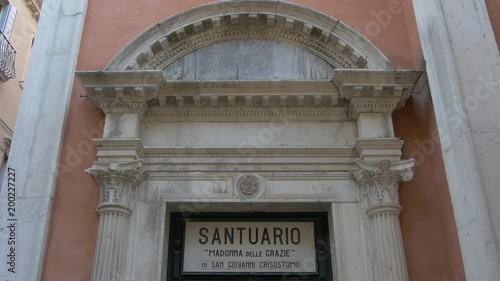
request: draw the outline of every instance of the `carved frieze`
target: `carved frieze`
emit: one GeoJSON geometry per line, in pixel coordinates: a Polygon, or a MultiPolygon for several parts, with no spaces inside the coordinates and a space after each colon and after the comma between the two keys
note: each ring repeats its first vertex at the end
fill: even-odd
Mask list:
{"type": "Polygon", "coordinates": [[[141,57],[137,58],[135,63],[129,66],[129,69],[137,70],[142,69],[162,69],[172,63],[179,58],[193,51],[193,45],[198,48],[221,42],[246,38],[258,38],[263,39],[268,38],[272,39],[279,38],[288,43],[299,46],[308,46],[310,51],[338,68],[363,68],[367,62],[361,57],[355,56],[354,60],[349,54],[342,53],[343,50],[337,50],[334,43],[326,44],[311,36],[298,31],[272,26],[244,25],[246,26],[224,26],[220,28],[211,29],[170,44],[169,47],[159,52],[153,56],[148,56],[143,53],[141,57]],[[136,62],[146,61],[142,64],[136,62]]]}

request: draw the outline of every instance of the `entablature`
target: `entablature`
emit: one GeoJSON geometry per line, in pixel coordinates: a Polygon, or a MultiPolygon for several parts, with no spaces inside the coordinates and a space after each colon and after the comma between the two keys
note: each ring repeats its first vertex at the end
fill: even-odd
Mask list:
{"type": "Polygon", "coordinates": [[[360,113],[390,113],[402,106],[410,95],[422,72],[413,70],[398,70],[394,71],[359,69],[336,69],[331,80],[266,80],[244,81],[239,80],[227,81],[166,81],[161,71],[152,70],[108,71],[80,71],[76,74],[92,103],[106,114],[121,113],[138,113],[141,118],[151,118],[181,121],[221,121],[264,121],[274,117],[285,116],[291,120],[348,121],[355,121],[360,113]]]}

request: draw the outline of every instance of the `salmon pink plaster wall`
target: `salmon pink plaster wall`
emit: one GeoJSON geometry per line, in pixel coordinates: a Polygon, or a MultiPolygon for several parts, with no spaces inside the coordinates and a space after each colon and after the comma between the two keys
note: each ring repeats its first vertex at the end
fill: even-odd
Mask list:
{"type": "Polygon", "coordinates": [[[411,48],[407,33],[406,20],[404,14],[402,3],[398,0],[372,0],[368,1],[358,0],[332,0],[328,1],[322,0],[293,0],[287,2],[290,2],[306,6],[317,10],[332,16],[342,21],[355,29],[366,37],[388,57],[394,67],[409,68],[413,68],[411,48]]]}
{"type": "MultiPolygon", "coordinates": [[[[431,95],[425,75],[404,108],[394,114],[393,119],[396,136],[404,138],[403,158],[416,158],[415,177],[412,181],[401,184],[400,193],[401,204],[404,209],[400,218],[410,280],[422,280],[465,281],[465,274],[459,245],[457,232],[442,155],[431,95]]],[[[402,0],[407,21],[407,32],[413,55],[414,68],[425,69],[425,65],[413,7],[412,0],[402,0]]]]}
{"type": "Polygon", "coordinates": [[[407,30],[406,32],[410,42],[410,48],[413,56],[412,60],[413,64],[416,69],[425,69],[425,62],[423,56],[416,20],[415,15],[413,8],[412,0],[400,0],[404,8],[404,13],[406,20],[406,26],[407,30]]]}
{"type": "Polygon", "coordinates": [[[496,0],[485,0],[492,25],[495,35],[497,43],[500,49],[500,1],[496,0]]]}
{"type": "Polygon", "coordinates": [[[55,193],[45,262],[42,280],[58,281],[69,280],[90,280],[91,271],[96,241],[98,218],[96,211],[98,200],[98,188],[93,178],[84,173],[84,170],[92,165],[96,151],[90,139],[102,136],[103,113],[91,106],[87,99],[79,96],[85,94],[82,87],[75,81],[63,138],[63,149],[61,153],[58,174],[58,182],[55,193]]]}
{"type": "Polygon", "coordinates": [[[403,153],[404,158],[416,158],[415,177],[411,182],[402,183],[400,189],[400,201],[403,208],[400,218],[404,244],[410,280],[418,280],[425,281],[429,280],[466,281],[465,276],[450,196],[448,188],[434,114],[430,92],[427,83],[421,93],[414,93],[404,108],[395,113],[393,117],[395,132],[396,136],[403,138],[405,142],[403,153]]]}
{"type": "MultiPolygon", "coordinates": [[[[90,166],[95,158],[95,148],[86,148],[89,136],[100,137],[104,115],[89,104],[80,85],[76,81],[65,130],[63,149],[60,160],[59,183],[56,190],[42,281],[90,281],[97,232],[98,218],[95,211],[98,203],[98,187],[90,175],[84,174],[84,170],[90,166]]],[[[411,281],[432,281],[455,280],[451,276],[463,276],[463,272],[451,207],[442,161],[438,147],[425,163],[417,167],[415,179],[401,188],[402,205],[406,208],[402,216],[402,227],[411,281]]],[[[144,1],[120,0],[89,0],[77,70],[103,69],[116,54],[131,40],[152,25],[182,11],[212,1],[196,0],[173,1],[153,0],[144,1]]],[[[415,47],[418,38],[412,9],[393,0],[293,0],[292,2],[316,9],[339,19],[365,35],[389,58],[394,67],[407,68],[421,67],[420,61],[421,51],[415,47]]],[[[407,157],[414,141],[429,138],[435,127],[431,100],[424,94],[413,99],[406,108],[395,115],[396,133],[406,141],[405,152],[407,157]]]]}
{"type": "MultiPolygon", "coordinates": [[[[90,0],[85,25],[82,41],[79,69],[103,69],[112,58],[129,42],[135,37],[150,26],[184,10],[212,1],[201,0],[171,1],[148,0],[146,6],[144,1],[117,0],[101,1],[90,0]]],[[[408,68],[412,66],[412,57],[410,45],[406,34],[407,30],[402,5],[398,4],[398,0],[373,0],[369,1],[357,0],[295,0],[290,2],[306,6],[323,12],[339,19],[362,33],[387,55],[394,67],[408,68]],[[370,32],[369,26],[380,26],[380,32],[370,32]],[[399,5],[389,6],[387,3],[395,3],[399,5]]]]}

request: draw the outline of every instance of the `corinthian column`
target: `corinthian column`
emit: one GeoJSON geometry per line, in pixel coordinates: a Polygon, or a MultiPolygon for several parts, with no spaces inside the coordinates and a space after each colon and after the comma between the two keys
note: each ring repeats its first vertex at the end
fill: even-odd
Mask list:
{"type": "Polygon", "coordinates": [[[400,181],[408,181],[412,179],[414,162],[413,159],[404,161],[392,162],[389,160],[384,160],[377,162],[358,160],[355,162],[360,168],[353,172],[353,177],[362,189],[362,192],[366,206],[366,210],[370,223],[371,240],[373,252],[373,272],[375,281],[409,281],[403,247],[402,238],[399,220],[399,215],[402,209],[399,203],[399,197],[398,190],[400,181]]]}
{"type": "Polygon", "coordinates": [[[144,178],[146,174],[140,170],[142,164],[142,160],[125,163],[103,163],[95,162],[92,168],[85,170],[94,177],[100,186],[100,203],[97,210],[99,214],[99,224],[95,258],[93,266],[92,281],[117,281],[123,279],[124,257],[126,252],[129,218],[132,212],[130,206],[130,202],[135,190],[144,178]]]}

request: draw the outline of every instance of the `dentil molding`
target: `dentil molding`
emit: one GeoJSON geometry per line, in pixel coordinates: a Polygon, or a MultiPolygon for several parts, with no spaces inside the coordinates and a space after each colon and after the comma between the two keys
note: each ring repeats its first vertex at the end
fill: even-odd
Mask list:
{"type": "Polygon", "coordinates": [[[360,113],[390,113],[402,106],[410,95],[421,73],[420,71],[408,70],[387,71],[383,70],[349,69],[336,69],[332,80],[284,81],[263,80],[249,81],[166,81],[161,71],[80,71],[76,74],[92,103],[107,114],[118,113],[137,113],[143,118],[175,121],[262,121],[274,118],[285,118],[290,121],[296,120],[325,121],[355,121],[360,113]]]}

